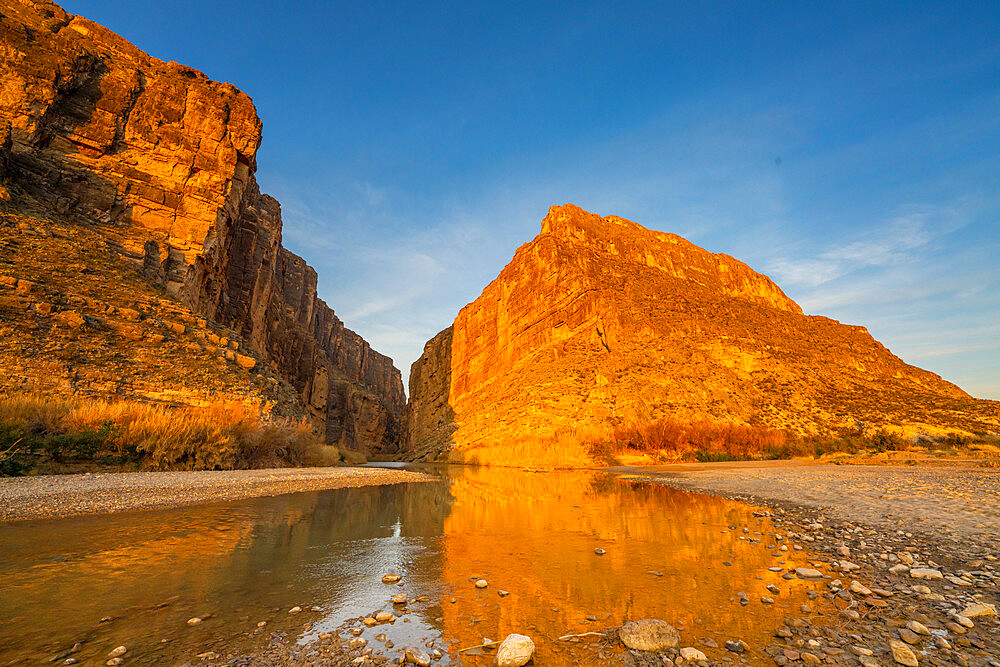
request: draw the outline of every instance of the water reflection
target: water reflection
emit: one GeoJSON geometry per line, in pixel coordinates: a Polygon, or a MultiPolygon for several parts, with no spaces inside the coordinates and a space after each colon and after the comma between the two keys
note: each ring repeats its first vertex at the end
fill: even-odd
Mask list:
{"type": "MultiPolygon", "coordinates": [[[[118,644],[128,645],[131,656],[145,664],[172,664],[210,650],[220,653],[260,649],[275,630],[302,641],[342,628],[344,621],[393,607],[388,600],[396,591],[432,599],[413,606],[405,621],[363,630],[371,646],[392,655],[374,638],[383,632],[397,647],[424,641],[451,652],[514,632],[530,633],[537,643],[539,664],[595,661],[597,648],[555,641],[560,635],[603,629],[633,618],[659,617],[680,625],[685,643],[697,645],[699,637],[751,639],[764,636],[804,600],[807,583],[783,580],[767,567],[799,565],[767,539],[768,523],[745,505],[593,472],[537,473],[451,467],[438,470],[439,482],[315,492],[174,510],[39,522],[0,527],[0,661],[45,661],[81,641],[80,660],[100,658],[118,644]],[[400,586],[387,586],[379,580],[386,571],[404,575],[400,586]],[[753,602],[744,609],[735,598],[744,591],[753,602]],[[488,579],[488,589],[475,589],[472,578],[488,579]],[[301,616],[286,613],[295,604],[307,609],[301,616]],[[761,595],[774,596],[776,605],[760,605],[761,595]],[[195,616],[210,618],[195,627],[185,622],[195,616]],[[766,584],[778,584],[781,595],[766,592],[766,584]]],[[[464,655],[464,664],[486,664],[492,657],[464,655]]]]}

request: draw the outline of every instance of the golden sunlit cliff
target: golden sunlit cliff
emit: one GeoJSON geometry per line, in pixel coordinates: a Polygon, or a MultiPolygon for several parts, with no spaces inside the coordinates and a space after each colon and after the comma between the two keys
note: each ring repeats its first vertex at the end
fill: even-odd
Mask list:
{"type": "MultiPolygon", "coordinates": [[[[53,382],[20,368],[0,389],[53,389],[132,396],[129,382],[114,382],[117,372],[103,373],[98,389],[79,382],[75,365],[49,355],[53,346],[71,345],[80,331],[108,329],[99,319],[129,331],[106,342],[128,358],[136,341],[174,342],[198,355],[230,361],[237,376],[266,374],[293,388],[301,408],[328,442],[369,452],[395,449],[405,400],[399,370],[347,327],[317,295],[317,272],[282,246],[282,220],[278,202],[260,192],[254,176],[262,126],[250,97],[230,84],[216,82],[190,67],[153,58],[108,29],[46,1],[0,0],[0,226],[4,231],[0,255],[5,321],[14,323],[4,333],[34,329],[33,339],[11,341],[22,358],[26,347],[44,364],[51,362],[60,379],[53,382]],[[110,275],[128,275],[129,289],[123,291],[100,281],[110,275]],[[73,311],[77,327],[57,326],[63,311],[73,311]],[[73,266],[47,267],[45,261],[71,256],[73,266]],[[48,336],[50,322],[67,335],[48,336]]],[[[163,383],[200,394],[197,376],[158,369],[163,383]]]]}
{"type": "MultiPolygon", "coordinates": [[[[518,249],[512,260],[474,302],[461,309],[452,326],[430,341],[411,372],[406,448],[412,458],[430,457],[451,448],[451,459],[497,463],[495,452],[504,451],[508,463],[529,463],[554,442],[575,442],[618,426],[662,420],[700,420],[782,429],[799,435],[830,434],[865,426],[891,426],[906,431],[952,429],[978,432],[996,430],[1000,415],[997,402],[975,399],[937,375],[904,363],[863,329],[820,316],[808,316],[768,278],[730,256],[708,252],[678,236],[649,229],[615,216],[601,217],[570,204],[551,208],[538,237],[518,249]]],[[[567,448],[566,458],[586,457],[582,450],[567,448]]]]}

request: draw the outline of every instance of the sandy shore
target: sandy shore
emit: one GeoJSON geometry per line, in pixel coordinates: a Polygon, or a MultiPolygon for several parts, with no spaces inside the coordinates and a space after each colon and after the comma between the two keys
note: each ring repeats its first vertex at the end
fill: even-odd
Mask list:
{"type": "Polygon", "coordinates": [[[431,480],[429,476],[401,470],[354,467],[331,467],[327,468],[307,468],[213,471],[102,473],[9,478],[0,478],[0,523],[37,519],[155,509],[274,495],[304,491],[431,480]]]}
{"type": "Polygon", "coordinates": [[[973,467],[938,467],[838,465],[778,461],[716,464],[695,464],[634,468],[618,468],[614,470],[651,478],[685,490],[697,491],[767,504],[787,504],[821,510],[832,520],[858,522],[885,530],[903,530],[924,535],[940,542],[976,541],[984,547],[1000,548],[1000,469],[973,467]]]}

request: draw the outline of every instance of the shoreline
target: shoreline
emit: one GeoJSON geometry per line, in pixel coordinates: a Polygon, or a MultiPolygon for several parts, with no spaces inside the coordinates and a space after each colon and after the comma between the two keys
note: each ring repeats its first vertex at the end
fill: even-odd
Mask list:
{"type": "Polygon", "coordinates": [[[873,528],[914,533],[941,546],[972,542],[984,549],[1000,552],[1000,505],[995,501],[1000,495],[1000,469],[971,466],[931,466],[837,465],[819,462],[762,461],[752,462],[675,464],[662,466],[621,466],[607,468],[612,472],[668,485],[682,490],[719,496],[747,503],[780,508],[789,511],[812,513],[825,519],[869,524],[873,528]]]}
{"type": "Polygon", "coordinates": [[[0,525],[26,521],[163,509],[308,491],[426,481],[435,479],[422,473],[375,467],[328,467],[324,468],[283,468],[240,470],[88,473],[79,474],[0,478],[0,525]]]}

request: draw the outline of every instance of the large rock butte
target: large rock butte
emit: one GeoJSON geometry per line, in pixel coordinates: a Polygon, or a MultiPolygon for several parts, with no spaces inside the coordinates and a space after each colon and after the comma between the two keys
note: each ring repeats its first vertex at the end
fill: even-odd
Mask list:
{"type": "Polygon", "coordinates": [[[43,0],[0,0],[0,179],[56,215],[79,216],[99,225],[100,231],[119,252],[143,267],[145,274],[195,312],[236,331],[258,355],[298,391],[307,412],[329,442],[367,451],[392,451],[399,439],[404,397],[400,374],[390,359],[372,350],[366,341],[346,327],[317,295],[316,271],[281,245],[282,222],[278,201],[260,193],[255,178],[255,155],[261,140],[261,122],[249,97],[230,84],[215,82],[190,67],[153,58],[110,30],[43,0]]]}
{"type": "Polygon", "coordinates": [[[601,217],[569,204],[551,208],[537,237],[519,248],[511,261],[477,299],[461,310],[452,325],[431,340],[411,371],[405,447],[412,458],[434,457],[449,449],[452,459],[492,461],[489,449],[524,441],[524,462],[531,462],[531,444],[569,440],[627,422],[646,423],[665,418],[710,420],[785,429],[802,434],[823,434],[856,429],[859,424],[938,432],[942,429],[996,432],[1000,417],[1000,403],[976,399],[933,373],[905,364],[859,326],[850,326],[822,316],[807,316],[773,281],[728,255],[711,253],[673,234],[654,231],[616,216],[601,217]]]}

